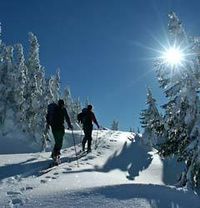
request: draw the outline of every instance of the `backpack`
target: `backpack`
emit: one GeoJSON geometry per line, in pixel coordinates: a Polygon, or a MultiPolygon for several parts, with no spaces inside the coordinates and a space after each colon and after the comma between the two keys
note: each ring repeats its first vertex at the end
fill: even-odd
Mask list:
{"type": "Polygon", "coordinates": [[[85,126],[90,126],[92,123],[91,117],[89,112],[88,112],[87,108],[82,109],[82,112],[77,115],[77,119],[79,123],[83,124],[85,126]]]}
{"type": "Polygon", "coordinates": [[[52,126],[56,124],[58,116],[58,108],[59,108],[57,104],[56,103],[52,103],[48,105],[47,114],[47,120],[48,124],[50,124],[52,126]]]}

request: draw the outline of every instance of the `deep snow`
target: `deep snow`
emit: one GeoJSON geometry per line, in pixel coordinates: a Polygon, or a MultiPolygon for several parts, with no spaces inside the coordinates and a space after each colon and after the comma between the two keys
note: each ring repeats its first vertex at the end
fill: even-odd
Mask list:
{"type": "MultiPolygon", "coordinates": [[[[0,179],[0,207],[25,207],[29,208],[42,207],[77,207],[85,207],[89,208],[98,207],[109,207],[161,208],[186,208],[191,207],[196,208],[200,207],[200,198],[191,191],[181,188],[175,187],[179,173],[181,172],[182,167],[173,160],[168,160],[162,161],[155,151],[143,146],[141,138],[130,132],[125,132],[106,130],[93,131],[93,151],[84,157],[78,159],[78,167],[73,144],[73,142],[70,131],[66,131],[66,135],[64,147],[62,151],[62,164],[47,173],[42,175],[41,171],[46,169],[52,160],[49,158],[50,152],[35,152],[35,147],[33,153],[24,153],[25,144],[20,150],[7,154],[1,154],[0,179]],[[17,152],[19,154],[12,154],[17,152]]],[[[76,150],[80,151],[81,131],[74,131],[77,145],[76,150]]],[[[0,146],[0,153],[2,147],[1,143],[6,141],[1,139],[0,146]]],[[[8,149],[6,150],[4,144],[4,152],[9,153],[8,149]]],[[[10,148],[11,151],[16,148],[10,148]]],[[[29,152],[31,148],[29,145],[29,152]]],[[[13,146],[15,145],[13,140],[13,146]]]]}

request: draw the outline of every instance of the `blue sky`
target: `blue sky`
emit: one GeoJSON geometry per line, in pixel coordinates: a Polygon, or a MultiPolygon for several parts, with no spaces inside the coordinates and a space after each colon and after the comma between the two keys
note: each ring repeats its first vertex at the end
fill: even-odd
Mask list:
{"type": "Polygon", "coordinates": [[[131,126],[137,129],[139,125],[139,114],[141,110],[145,108],[146,92],[147,85],[151,87],[154,95],[159,105],[163,104],[163,95],[158,86],[153,67],[152,58],[157,56],[156,52],[149,48],[161,49],[158,41],[165,43],[166,39],[167,17],[168,12],[174,10],[183,22],[188,32],[196,35],[200,34],[200,24],[199,11],[200,1],[196,0],[88,0],[1,0],[0,13],[0,20],[2,24],[2,39],[7,44],[23,43],[26,52],[28,48],[28,32],[33,32],[38,38],[40,45],[40,57],[41,63],[46,69],[46,76],[53,75],[58,67],[61,69],[61,77],[62,87],[70,86],[73,97],[79,97],[84,102],[87,96],[94,106],[97,118],[100,124],[104,126],[110,127],[113,119],[119,120],[120,129],[128,130],[131,126]]]}

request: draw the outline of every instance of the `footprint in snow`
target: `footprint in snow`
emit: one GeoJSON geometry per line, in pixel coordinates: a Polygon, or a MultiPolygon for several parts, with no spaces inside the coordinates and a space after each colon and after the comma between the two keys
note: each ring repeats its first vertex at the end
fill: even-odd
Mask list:
{"type": "Polygon", "coordinates": [[[12,199],[9,204],[11,208],[12,206],[12,208],[15,207],[23,206],[24,203],[22,199],[18,198],[14,198],[16,199],[12,199]]]}
{"type": "Polygon", "coordinates": [[[48,179],[48,183],[49,182],[53,179],[58,177],[56,177],[46,176],[45,178],[48,179]]]}
{"type": "Polygon", "coordinates": [[[83,159],[83,161],[91,160],[92,159],[96,158],[96,156],[88,155],[87,158],[83,159]]]}
{"type": "Polygon", "coordinates": [[[41,182],[39,183],[43,183],[43,184],[47,183],[47,180],[43,179],[39,181],[41,182]]]}
{"type": "Polygon", "coordinates": [[[57,179],[57,177],[52,177],[53,180],[57,179]]]}
{"type": "Polygon", "coordinates": [[[92,159],[96,158],[96,156],[88,156],[88,159],[92,159]]]}
{"type": "Polygon", "coordinates": [[[22,193],[21,192],[9,191],[7,193],[8,196],[12,196],[21,195],[22,193]]]}
{"type": "MultiPolygon", "coordinates": [[[[52,179],[54,180],[54,179],[57,179],[58,177],[55,177],[55,176],[47,176],[45,178],[48,179],[48,181],[51,181],[52,179]]],[[[57,175],[57,174],[53,174],[53,175],[57,175]]],[[[47,182],[47,181],[46,182],[47,182]]],[[[43,182],[44,183],[44,182],[43,182]]]]}
{"type": "Polygon", "coordinates": [[[111,147],[108,145],[104,145],[103,148],[105,149],[109,149],[111,147]]]}
{"type": "Polygon", "coordinates": [[[46,182],[51,181],[51,179],[56,179],[59,177],[55,177],[59,175],[59,174],[60,173],[56,172],[54,173],[52,174],[54,175],[49,175],[45,176],[45,179],[40,180],[40,183],[48,183],[46,182]],[[46,181],[46,179],[47,179],[47,180],[46,181]]]}
{"type": "Polygon", "coordinates": [[[71,168],[65,168],[65,170],[71,171],[73,169],[71,168]]]}
{"type": "Polygon", "coordinates": [[[68,172],[72,170],[72,168],[63,168],[66,170],[61,173],[65,174],[70,173],[68,172]]]}
{"type": "Polygon", "coordinates": [[[33,190],[33,187],[29,186],[25,186],[27,187],[24,187],[20,189],[22,192],[30,190],[33,190]]]}
{"type": "Polygon", "coordinates": [[[18,207],[23,205],[24,203],[23,199],[22,198],[22,193],[20,192],[16,192],[18,191],[14,192],[16,191],[8,191],[7,194],[10,198],[10,202],[9,203],[10,207],[18,207]]]}
{"type": "Polygon", "coordinates": [[[82,161],[88,161],[88,158],[84,158],[86,159],[82,159],[82,161]]]}
{"type": "Polygon", "coordinates": [[[111,139],[110,142],[117,142],[117,140],[113,139],[111,139]]]}
{"type": "Polygon", "coordinates": [[[59,175],[59,174],[60,173],[56,172],[53,174],[54,176],[59,175]]]}

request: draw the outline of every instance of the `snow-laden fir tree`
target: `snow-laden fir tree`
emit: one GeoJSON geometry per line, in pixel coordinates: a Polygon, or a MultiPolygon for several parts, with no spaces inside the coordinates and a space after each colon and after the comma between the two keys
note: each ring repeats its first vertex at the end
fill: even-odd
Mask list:
{"type": "Polygon", "coordinates": [[[72,105],[73,101],[71,94],[70,88],[68,87],[67,86],[64,90],[63,97],[66,107],[69,109],[70,106],[72,105]]]}
{"type": "Polygon", "coordinates": [[[199,55],[200,47],[195,38],[188,38],[182,25],[182,24],[174,12],[169,14],[169,23],[168,27],[169,31],[170,42],[173,47],[177,47],[184,48],[185,58],[181,64],[177,66],[168,64],[164,60],[160,60],[157,66],[157,72],[158,80],[166,95],[168,102],[163,107],[165,110],[164,119],[164,127],[161,132],[165,137],[166,141],[162,145],[159,152],[164,156],[177,156],[179,161],[184,161],[186,165],[186,170],[181,179],[182,184],[186,183],[194,187],[199,185],[199,174],[197,170],[199,167],[200,169],[198,155],[199,157],[199,142],[197,127],[199,124],[199,109],[200,105],[199,101],[200,75],[199,55]]]}
{"type": "Polygon", "coordinates": [[[150,146],[154,146],[161,142],[160,140],[159,142],[159,137],[157,133],[158,129],[160,126],[162,122],[162,118],[161,115],[160,115],[156,105],[156,100],[154,99],[151,91],[149,87],[147,90],[147,98],[146,105],[148,106],[147,109],[146,109],[141,112],[141,116],[140,118],[142,126],[142,128],[144,128],[143,138],[143,142],[148,145],[150,146]]]}
{"type": "Polygon", "coordinates": [[[80,129],[80,127],[78,123],[77,122],[77,118],[78,112],[79,114],[82,110],[82,106],[79,98],[74,100],[72,97],[71,92],[69,87],[66,87],[63,93],[63,99],[65,103],[68,113],[70,117],[71,122],[73,125],[74,129],[80,129]]]}
{"type": "Polygon", "coordinates": [[[60,69],[58,69],[56,73],[56,75],[52,76],[51,77],[49,81],[49,86],[51,98],[49,99],[53,100],[51,101],[57,103],[57,102],[60,98],[60,69]]]}
{"type": "Polygon", "coordinates": [[[16,75],[14,71],[13,52],[13,47],[11,46],[6,46],[5,49],[4,61],[2,70],[4,71],[3,74],[4,74],[2,78],[3,85],[4,85],[2,97],[3,101],[4,108],[3,117],[4,118],[3,127],[2,131],[4,135],[6,134],[14,128],[15,124],[15,117],[14,112],[17,107],[15,101],[15,90],[16,90],[13,84],[16,80],[16,75]]]}
{"type": "Polygon", "coordinates": [[[27,116],[29,127],[29,131],[32,135],[34,138],[36,142],[40,143],[43,139],[43,131],[44,133],[46,127],[45,123],[45,118],[47,106],[47,103],[45,103],[45,98],[44,94],[45,90],[45,79],[44,70],[42,66],[40,65],[39,52],[39,44],[37,38],[33,33],[29,33],[30,50],[27,64],[28,72],[28,78],[27,95],[26,93],[27,101],[27,116]]]}
{"type": "Polygon", "coordinates": [[[111,130],[118,131],[119,129],[119,122],[115,120],[114,119],[111,125],[111,130]]]}
{"type": "Polygon", "coordinates": [[[0,92],[1,96],[0,103],[0,130],[3,126],[3,125],[5,118],[5,113],[6,109],[4,108],[6,108],[5,103],[5,97],[3,96],[4,94],[5,89],[6,85],[5,87],[4,77],[6,76],[6,72],[4,70],[5,65],[4,62],[4,56],[5,46],[3,45],[1,39],[0,42],[0,92]]]}
{"type": "MultiPolygon", "coordinates": [[[[64,89],[63,96],[62,96],[66,107],[72,124],[75,129],[80,129],[80,126],[77,121],[77,116],[82,110],[82,104],[79,98],[75,99],[74,100],[71,94],[70,88],[68,87],[67,87],[64,89]]],[[[84,108],[85,107],[87,107],[89,103],[89,99],[87,97],[85,104],[84,108]]]]}
{"type": "Polygon", "coordinates": [[[16,103],[16,93],[18,92],[17,83],[18,76],[18,72],[15,66],[13,57],[14,49],[12,46],[6,46],[0,39],[0,91],[1,95],[0,104],[0,130],[1,134],[6,135],[6,134],[14,129],[16,125],[16,111],[18,108],[18,103],[16,103]]]}
{"type": "Polygon", "coordinates": [[[76,123],[77,121],[77,116],[82,110],[82,106],[79,98],[78,98],[74,100],[72,106],[72,112],[71,119],[73,123],[76,123]]]}
{"type": "Polygon", "coordinates": [[[17,44],[15,48],[16,48],[17,58],[15,68],[16,66],[16,70],[17,78],[15,84],[16,91],[15,94],[15,101],[17,105],[16,114],[16,118],[19,125],[21,125],[22,130],[25,131],[26,131],[27,127],[26,117],[26,113],[25,109],[26,103],[25,97],[27,81],[27,68],[25,64],[25,59],[23,50],[23,46],[21,44],[17,44]]]}
{"type": "MultiPolygon", "coordinates": [[[[30,47],[28,57],[28,59],[25,58],[22,45],[18,44],[14,47],[5,45],[0,38],[0,91],[1,95],[0,102],[0,133],[4,135],[14,132],[23,132],[27,138],[27,141],[29,137],[31,143],[37,143],[40,147],[44,148],[48,134],[46,127],[46,113],[48,104],[53,102],[57,103],[60,98],[60,74],[59,69],[56,74],[48,79],[45,78],[45,69],[40,65],[39,50],[39,44],[37,38],[33,33],[29,33],[29,39],[30,47]]],[[[67,107],[71,112],[71,116],[76,123],[76,117],[81,108],[81,104],[79,100],[73,101],[69,92],[65,92],[64,96],[67,107]]],[[[1,35],[1,27],[0,29],[0,37],[1,35]]]]}

